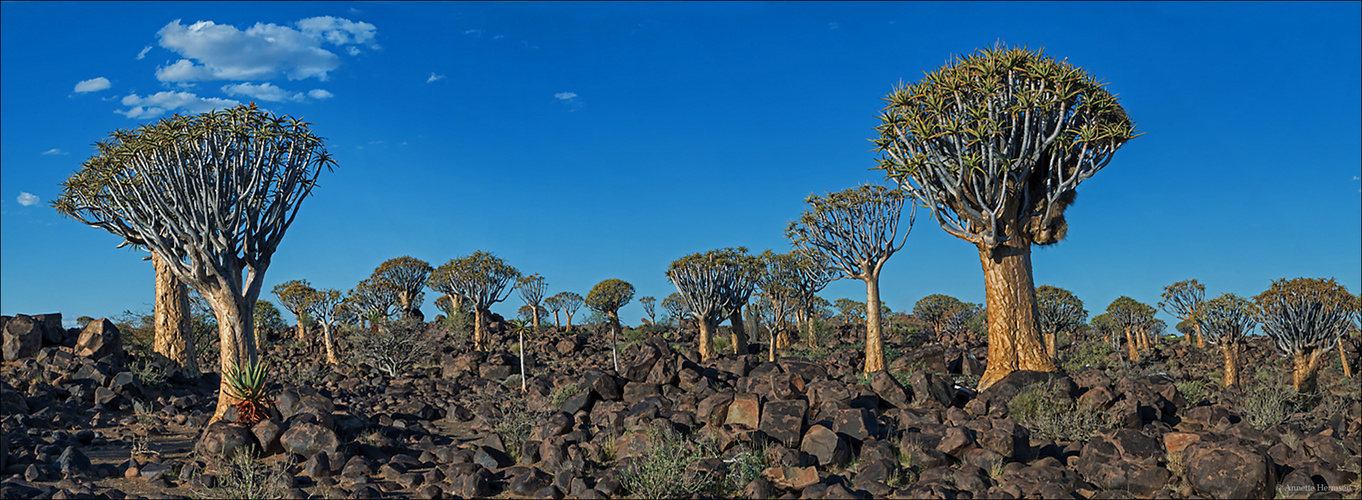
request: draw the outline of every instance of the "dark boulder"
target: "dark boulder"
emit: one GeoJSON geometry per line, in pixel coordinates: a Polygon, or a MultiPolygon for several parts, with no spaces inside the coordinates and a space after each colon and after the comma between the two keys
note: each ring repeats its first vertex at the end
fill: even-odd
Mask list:
{"type": "Polygon", "coordinates": [[[102,359],[110,356],[121,360],[124,353],[119,331],[110,320],[100,319],[91,322],[83,329],[76,343],[75,350],[75,356],[88,357],[95,359],[102,359]]]}

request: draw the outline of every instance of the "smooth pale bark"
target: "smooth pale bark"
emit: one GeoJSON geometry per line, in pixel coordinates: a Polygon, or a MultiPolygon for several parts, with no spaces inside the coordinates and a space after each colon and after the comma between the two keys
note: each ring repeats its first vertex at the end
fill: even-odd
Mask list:
{"type": "Polygon", "coordinates": [[[1125,327],[1124,330],[1128,352],[1128,359],[1132,362],[1138,361],[1139,357],[1139,352],[1136,341],[1133,335],[1130,327],[1125,327]]]}
{"type": "Polygon", "coordinates": [[[176,364],[181,373],[190,378],[196,378],[201,374],[197,359],[197,353],[193,337],[187,286],[174,276],[168,265],[160,256],[153,253],[152,258],[155,274],[155,286],[156,300],[154,308],[154,332],[153,351],[165,356],[176,364]]]}
{"type": "Polygon", "coordinates": [[[979,390],[983,390],[1015,371],[1024,370],[1051,372],[1058,370],[1047,354],[1040,334],[1034,282],[1031,263],[1031,242],[1012,226],[1007,226],[1006,235],[1009,239],[991,251],[984,245],[979,245],[980,258],[985,277],[988,329],[988,353],[987,366],[979,382],[979,390]]]}
{"type": "Polygon", "coordinates": [[[699,330],[697,340],[699,353],[702,362],[713,358],[712,333],[717,327],[717,323],[712,323],[708,321],[702,320],[698,322],[699,330]]]}
{"type": "Polygon", "coordinates": [[[565,311],[566,320],[566,324],[565,329],[570,331],[572,327],[572,318],[575,313],[567,312],[565,311]]]}
{"type": "Polygon", "coordinates": [[[557,328],[561,327],[560,321],[559,318],[559,311],[556,310],[552,312],[554,312],[554,316],[555,326],[557,328]]]}
{"type": "Polygon", "coordinates": [[[872,373],[885,369],[884,346],[881,329],[881,305],[878,282],[878,273],[872,273],[865,280],[867,292],[867,320],[865,373],[872,373]]]}
{"type": "Polygon", "coordinates": [[[1318,349],[1312,348],[1304,352],[1298,353],[1293,360],[1293,387],[1298,393],[1314,392],[1317,386],[1318,373],[1323,352],[1318,349]]]}
{"type": "Polygon", "coordinates": [[[223,376],[220,384],[218,403],[211,421],[219,421],[229,407],[240,401],[231,397],[226,389],[228,385],[225,375],[238,367],[244,368],[258,362],[258,346],[253,324],[253,301],[235,298],[233,293],[225,291],[206,295],[205,299],[212,305],[219,327],[220,355],[220,372],[223,376]]]}
{"type": "Polygon", "coordinates": [[[328,364],[338,364],[339,361],[335,353],[334,342],[331,332],[329,322],[322,321],[323,337],[328,364]]]}
{"type": "Polygon", "coordinates": [[[1223,383],[1224,387],[1230,387],[1238,385],[1238,355],[1239,347],[1237,343],[1226,343],[1222,348],[1224,368],[1223,383]]]}
{"type": "Polygon", "coordinates": [[[619,330],[620,324],[616,313],[607,313],[607,315],[611,321],[611,337],[612,357],[615,370],[617,374],[621,373],[618,359],[617,346],[617,331],[619,330]]]}
{"type": "Polygon", "coordinates": [[[740,306],[729,316],[731,339],[731,346],[735,354],[742,355],[747,354],[748,338],[745,329],[741,308],[740,306]]]}
{"type": "Polygon", "coordinates": [[[1142,350],[1146,351],[1151,349],[1150,339],[1150,335],[1147,329],[1143,328],[1140,328],[1139,337],[1140,346],[1142,350]]]}
{"type": "Polygon", "coordinates": [[[1336,347],[1339,353],[1343,373],[1344,377],[1352,378],[1352,373],[1351,368],[1348,362],[1341,336],[1336,342],[1336,347]]]}

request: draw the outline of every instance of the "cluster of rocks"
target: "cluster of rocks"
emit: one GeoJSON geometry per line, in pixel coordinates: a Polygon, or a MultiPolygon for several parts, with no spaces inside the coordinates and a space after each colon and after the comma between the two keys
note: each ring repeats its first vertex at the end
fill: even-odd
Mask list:
{"type": "MultiPolygon", "coordinates": [[[[718,456],[691,464],[691,470],[719,478],[747,477],[728,493],[753,498],[1223,498],[1267,497],[1342,498],[1358,484],[1362,407],[1354,393],[1340,412],[1313,410],[1264,430],[1251,425],[1239,405],[1244,396],[1229,390],[1208,402],[1189,402],[1168,374],[1109,373],[1090,368],[1067,374],[1016,372],[979,394],[957,381],[962,373],[983,373],[985,352],[961,338],[963,347],[906,346],[889,370],[861,376],[862,353],[856,348],[833,349],[825,361],[726,354],[701,363],[691,341],[653,337],[622,348],[617,371],[606,339],[554,331],[528,340],[526,392],[506,381],[521,372],[518,353],[448,350],[435,366],[413,368],[393,379],[361,366],[328,366],[308,385],[279,389],[277,413],[250,427],[238,425],[232,412],[222,421],[204,425],[215,402],[215,380],[161,399],[159,419],[199,428],[193,457],[135,457],[118,465],[92,465],[80,450],[113,442],[94,430],[110,420],[87,415],[98,401],[72,395],[87,383],[55,385],[41,382],[1,383],[6,414],[40,412],[44,401],[60,401],[75,412],[56,426],[21,416],[4,420],[28,430],[4,433],[8,478],[0,486],[4,498],[120,496],[121,492],[92,486],[109,477],[130,478],[177,496],[218,486],[213,463],[245,447],[258,447],[270,460],[293,464],[270,479],[291,498],[463,497],[620,498],[637,494],[627,488],[629,470],[656,458],[659,432],[673,432],[718,456]],[[1040,383],[1056,404],[1108,417],[1107,427],[1080,441],[1048,439],[1008,408],[1015,397],[1040,383]],[[738,473],[755,456],[761,457],[756,478],[738,473]]],[[[67,357],[45,349],[15,367],[20,373],[85,371],[93,385],[119,394],[102,405],[99,415],[128,414],[128,402],[147,390],[127,383],[113,389],[111,369],[97,359],[67,357]]],[[[1150,354],[1146,361],[1206,373],[1220,358],[1177,344],[1150,354]]],[[[271,352],[277,367],[316,362],[316,356],[295,348],[271,352]]],[[[510,337],[493,328],[495,345],[509,345],[510,337]]]]}

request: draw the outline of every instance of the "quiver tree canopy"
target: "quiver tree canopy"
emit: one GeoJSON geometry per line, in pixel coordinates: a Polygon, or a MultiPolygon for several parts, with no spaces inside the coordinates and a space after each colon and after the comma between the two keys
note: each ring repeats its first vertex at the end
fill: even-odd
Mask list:
{"type": "Polygon", "coordinates": [[[1198,304],[1198,312],[1195,319],[1206,342],[1220,347],[1224,358],[1223,386],[1228,387],[1238,384],[1238,357],[1243,341],[1256,324],[1257,307],[1254,303],[1236,295],[1227,293],[1209,301],[1198,304]]]}
{"type": "Polygon", "coordinates": [[[915,217],[915,210],[910,207],[907,228],[899,239],[898,231],[905,198],[904,192],[875,185],[865,185],[821,196],[812,195],[805,201],[812,207],[788,226],[786,234],[797,248],[821,254],[847,278],[864,280],[867,294],[865,323],[867,327],[865,372],[869,373],[885,369],[879,290],[879,276],[886,261],[905,245],[915,217]]]}
{"type": "Polygon", "coordinates": [[[1139,359],[1139,350],[1148,348],[1145,333],[1154,324],[1156,309],[1126,296],[1121,296],[1114,300],[1108,307],[1107,312],[1113,324],[1123,332],[1127,341],[1129,361],[1135,361],[1139,359]]]}
{"type": "Polygon", "coordinates": [[[1043,336],[1048,354],[1054,359],[1057,357],[1057,334],[1062,331],[1072,332],[1087,321],[1087,312],[1083,307],[1083,303],[1071,292],[1061,288],[1048,285],[1043,285],[1037,288],[1038,320],[1039,326],[1043,336]]]}
{"type": "Polygon", "coordinates": [[[362,320],[368,320],[372,327],[376,327],[378,322],[386,321],[391,317],[397,304],[398,289],[390,283],[381,281],[376,281],[371,277],[363,280],[353,289],[348,293],[347,307],[351,309],[354,316],[362,320]]]}
{"type": "Polygon", "coordinates": [[[342,314],[344,298],[339,291],[332,289],[312,290],[311,297],[307,301],[309,305],[309,313],[321,323],[323,330],[323,341],[328,363],[336,365],[339,361],[336,355],[334,338],[331,332],[331,323],[342,314]]]}
{"type": "Polygon", "coordinates": [[[511,285],[520,275],[519,271],[491,253],[480,250],[467,257],[451,260],[433,271],[428,280],[428,287],[446,294],[461,296],[468,300],[475,313],[474,350],[488,350],[490,346],[490,338],[487,331],[487,323],[491,305],[505,300],[511,292],[511,285]]]}
{"type": "Polygon", "coordinates": [[[1259,310],[1258,320],[1264,332],[1271,337],[1278,352],[1283,356],[1293,358],[1293,385],[1298,392],[1309,392],[1315,389],[1320,362],[1324,353],[1337,344],[1338,339],[1347,330],[1354,307],[1354,297],[1333,279],[1296,278],[1275,280],[1268,289],[1254,298],[1259,310]]]}
{"type": "Polygon", "coordinates": [[[1204,347],[1204,342],[1200,337],[1201,323],[1196,321],[1196,313],[1204,300],[1205,287],[1196,280],[1192,279],[1175,283],[1165,287],[1161,295],[1161,301],[1157,304],[1158,308],[1183,321],[1192,320],[1197,347],[1204,347]]]}
{"type": "Polygon", "coordinates": [[[376,268],[369,279],[374,282],[390,289],[398,308],[403,314],[403,318],[422,318],[419,309],[427,279],[433,270],[429,263],[409,256],[403,256],[385,261],[376,268]]]}
{"type": "MultiPolygon", "coordinates": [[[[130,243],[146,247],[166,262],[168,271],[197,291],[212,305],[218,320],[222,373],[258,364],[257,348],[251,319],[273,254],[323,170],[335,166],[320,137],[312,133],[307,122],[262,111],[253,104],[191,116],[175,116],[131,130],[114,131],[107,140],[95,144],[97,152],[63,183],[63,193],[52,203],[59,213],[114,234],[130,243]]],[[[221,390],[215,420],[235,402],[226,390],[221,390]]]]}
{"type": "Polygon", "coordinates": [[[305,325],[304,316],[311,314],[312,301],[316,299],[316,290],[309,285],[306,280],[290,280],[275,286],[272,291],[283,307],[294,315],[297,321],[297,340],[305,340],[305,325]]]}
{"type": "Polygon", "coordinates": [[[538,330],[540,322],[540,316],[542,312],[540,305],[544,300],[544,296],[547,286],[545,279],[537,274],[522,277],[517,280],[516,288],[526,305],[532,308],[531,312],[532,324],[533,329],[538,330]]]}
{"type": "Polygon", "coordinates": [[[942,294],[934,294],[924,297],[915,303],[913,310],[914,317],[927,323],[932,326],[933,330],[939,337],[948,331],[946,325],[952,316],[960,309],[965,306],[965,303],[954,297],[942,294]]]}
{"type": "Polygon", "coordinates": [[[929,208],[943,230],[976,245],[985,274],[989,332],[988,367],[978,384],[982,390],[1014,370],[1055,371],[1055,366],[1042,345],[1035,310],[1034,282],[1030,262],[1030,244],[1050,244],[1062,240],[1068,230],[1063,213],[1074,200],[1077,185],[1108,165],[1117,149],[1136,136],[1135,127],[1114,95],[1085,70],[1033,50],[998,46],[961,57],[910,85],[899,84],[887,97],[875,143],[881,154],[879,168],[909,194],[929,208]]]}
{"type": "Polygon", "coordinates": [[[712,337],[721,321],[741,308],[754,287],[756,276],[752,271],[755,267],[743,246],[687,255],[673,262],[666,273],[685,303],[685,307],[699,324],[698,351],[703,361],[713,357],[712,337]]]}
{"type": "Polygon", "coordinates": [[[556,299],[561,306],[566,318],[566,323],[565,328],[571,329],[573,317],[583,304],[585,299],[579,294],[565,291],[554,295],[553,298],[556,299]]]}

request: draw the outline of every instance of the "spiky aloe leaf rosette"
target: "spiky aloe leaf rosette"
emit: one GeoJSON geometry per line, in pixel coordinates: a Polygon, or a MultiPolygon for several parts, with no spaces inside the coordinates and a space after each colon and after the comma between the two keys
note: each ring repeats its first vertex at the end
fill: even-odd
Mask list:
{"type": "Polygon", "coordinates": [[[264,419],[269,418],[276,402],[271,398],[266,390],[266,385],[268,369],[264,362],[255,362],[247,365],[244,370],[237,366],[231,367],[225,375],[228,395],[237,400],[236,407],[238,411],[237,422],[243,425],[252,426],[264,419]]]}

